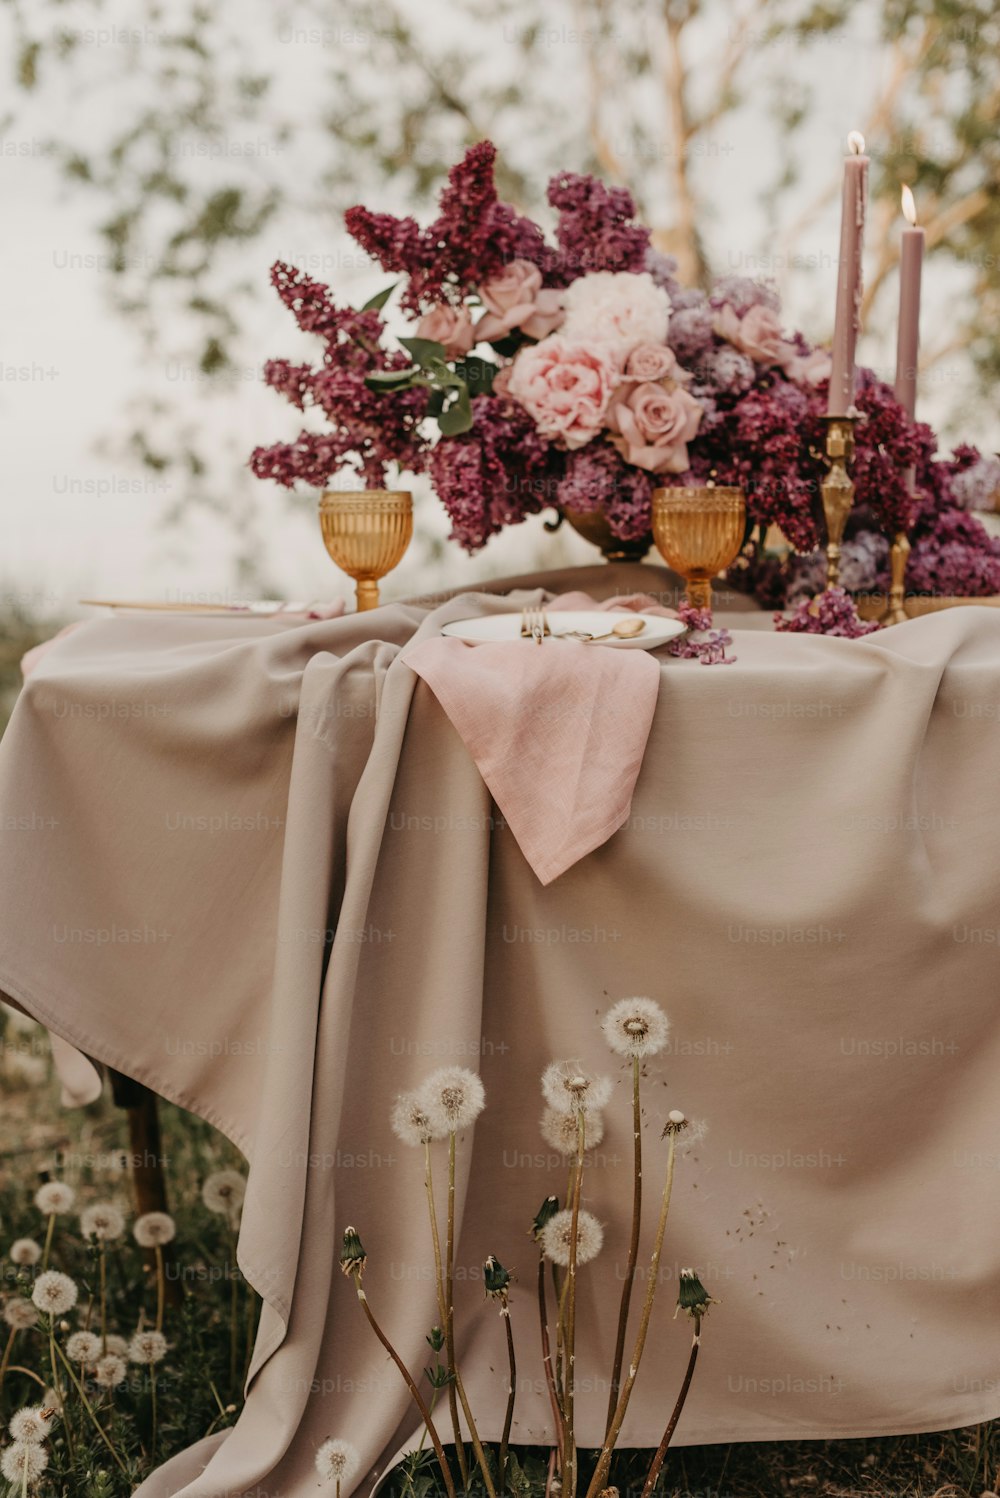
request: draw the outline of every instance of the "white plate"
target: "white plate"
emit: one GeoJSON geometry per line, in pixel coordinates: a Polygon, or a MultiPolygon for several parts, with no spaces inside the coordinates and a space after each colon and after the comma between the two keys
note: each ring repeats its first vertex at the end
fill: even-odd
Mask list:
{"type": "MultiPolygon", "coordinates": [[[[568,611],[554,610],[545,612],[553,636],[569,630],[585,631],[597,635],[611,629],[613,623],[622,618],[642,618],[646,627],[640,635],[630,638],[609,637],[593,643],[620,649],[655,649],[684,633],[686,627],[679,621],[656,615],[635,613],[631,611],[568,611]]],[[[520,639],[521,615],[517,612],[480,616],[451,622],[442,627],[442,633],[472,644],[520,639]]],[[[558,643],[547,638],[545,643],[558,643]]]]}

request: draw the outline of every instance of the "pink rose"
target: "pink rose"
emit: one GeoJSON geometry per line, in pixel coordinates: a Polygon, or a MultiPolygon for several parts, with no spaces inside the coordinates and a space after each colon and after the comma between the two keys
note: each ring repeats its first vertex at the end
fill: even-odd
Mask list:
{"type": "Polygon", "coordinates": [[[458,359],[469,353],[475,341],[475,333],[470,314],[464,306],[457,308],[441,302],[418,320],[415,336],[439,342],[444,346],[447,359],[458,359]]]}
{"type": "Polygon", "coordinates": [[[805,355],[798,354],[794,347],[789,346],[783,364],[784,371],[789,379],[797,384],[815,387],[829,378],[832,366],[830,352],[820,348],[814,349],[805,355]]]}
{"type": "Polygon", "coordinates": [[[656,382],[666,378],[671,378],[680,382],[687,382],[692,376],[678,365],[674,352],[664,344],[642,343],[633,348],[627,358],[622,378],[627,381],[656,382]]]}
{"type": "Polygon", "coordinates": [[[713,325],[715,333],[729,342],[756,362],[764,365],[781,363],[792,350],[782,336],[781,326],[776,314],[765,305],[754,305],[740,318],[728,302],[717,312],[713,325]]]}
{"type": "Polygon", "coordinates": [[[605,411],[613,388],[620,376],[620,367],[612,352],[606,348],[588,348],[553,335],[536,344],[527,346],[516,355],[506,391],[529,412],[541,433],[568,449],[580,448],[601,430],[605,411]]]}
{"type": "Polygon", "coordinates": [[[559,327],[563,320],[562,292],[554,289],[543,289],[541,273],[537,266],[523,259],[515,259],[510,262],[502,273],[480,287],[480,295],[486,311],[476,326],[476,338],[481,341],[497,341],[518,328],[531,338],[542,339],[559,327]]]}
{"type": "Polygon", "coordinates": [[[616,392],[607,412],[608,425],[615,435],[612,440],[626,462],[654,473],[682,473],[690,466],[687,445],[697,434],[702,415],[702,406],[674,380],[662,384],[652,383],[622,384],[616,392]]]}
{"type": "Polygon", "coordinates": [[[507,395],[509,391],[510,380],[513,366],[510,362],[501,365],[493,380],[491,387],[491,393],[495,395],[507,395]]]}

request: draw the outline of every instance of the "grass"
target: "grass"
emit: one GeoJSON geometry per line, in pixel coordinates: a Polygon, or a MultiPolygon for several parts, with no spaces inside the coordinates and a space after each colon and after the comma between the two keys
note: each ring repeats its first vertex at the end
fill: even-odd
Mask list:
{"type": "MultiPolygon", "coordinates": [[[[207,1174],[243,1164],[227,1141],[207,1125],[174,1106],[161,1104],[171,1208],[179,1223],[173,1279],[179,1303],[167,1307],[165,1328],[171,1351],[158,1369],[156,1462],[237,1419],[248,1352],[247,1336],[258,1302],[234,1264],[233,1234],[225,1220],[204,1208],[199,1191],[207,1174]]],[[[778,1495],[815,1494],[833,1498],[977,1498],[1000,1483],[1000,1435],[996,1423],[961,1431],[875,1440],[738,1444],[673,1449],[658,1490],[666,1498],[774,1498],[778,1495]]],[[[106,1098],[84,1110],[61,1110],[42,1031],[8,1026],[4,1032],[0,1085],[4,1103],[0,1128],[0,1216],[4,1257],[0,1261],[4,1298],[25,1293],[6,1251],[16,1237],[43,1237],[44,1224],[33,1204],[34,1191],[45,1177],[65,1179],[77,1190],[77,1205],[113,1199],[132,1217],[130,1176],[121,1163],[128,1144],[124,1115],[106,1098]]],[[[125,1470],[118,1468],[74,1394],[66,1402],[74,1449],[71,1456],[64,1426],[57,1426],[48,1444],[50,1466],[32,1491],[42,1498],[126,1498],[152,1467],[152,1402],[148,1371],[131,1364],[127,1379],[113,1392],[89,1386],[95,1413],[115,1446],[125,1470]]],[[[155,1310],[154,1274],[130,1235],[108,1252],[109,1330],[128,1336],[155,1310]]],[[[81,1287],[80,1304],[67,1320],[76,1329],[99,1285],[95,1251],[80,1239],[76,1210],[57,1221],[52,1265],[71,1275],[81,1287]]],[[[434,1498],[441,1488],[432,1459],[426,1453],[394,1472],[385,1490],[394,1498],[434,1498]]],[[[510,1487],[517,1498],[544,1494],[547,1461],[537,1448],[517,1448],[510,1487]]],[[[49,1383],[46,1337],[37,1329],[18,1334],[12,1363],[49,1383]]],[[[649,1456],[625,1451],[617,1458],[610,1478],[623,1498],[639,1498],[649,1456]]],[[[25,1373],[8,1371],[0,1399],[3,1422],[21,1405],[39,1403],[43,1388],[25,1373]]],[[[589,1478],[594,1456],[582,1453],[582,1484],[589,1478]]]]}

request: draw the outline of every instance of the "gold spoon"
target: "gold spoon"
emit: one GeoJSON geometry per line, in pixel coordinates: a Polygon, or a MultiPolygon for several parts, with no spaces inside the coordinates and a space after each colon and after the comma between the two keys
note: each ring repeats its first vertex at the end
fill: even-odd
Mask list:
{"type": "Polygon", "coordinates": [[[610,630],[598,635],[591,634],[585,631],[568,631],[562,632],[563,637],[578,639],[586,643],[594,642],[614,637],[625,639],[637,637],[645,628],[645,620],[639,617],[634,617],[618,620],[610,630]]]}

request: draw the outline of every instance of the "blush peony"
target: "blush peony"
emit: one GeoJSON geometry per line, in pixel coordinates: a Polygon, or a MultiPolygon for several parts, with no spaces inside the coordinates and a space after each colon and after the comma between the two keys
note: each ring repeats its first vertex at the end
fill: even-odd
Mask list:
{"type": "Polygon", "coordinates": [[[532,417],[540,433],[570,450],[583,446],[602,429],[605,411],[612,391],[620,376],[620,365],[612,351],[604,347],[571,342],[562,335],[552,335],[536,345],[523,348],[515,359],[506,392],[524,407],[532,417]]]}
{"type": "Polygon", "coordinates": [[[564,295],[566,318],[561,331],[566,338],[593,346],[599,343],[615,346],[623,357],[638,345],[661,344],[666,340],[671,305],[669,297],[648,273],[596,272],[581,277],[572,283],[564,295]]]}

